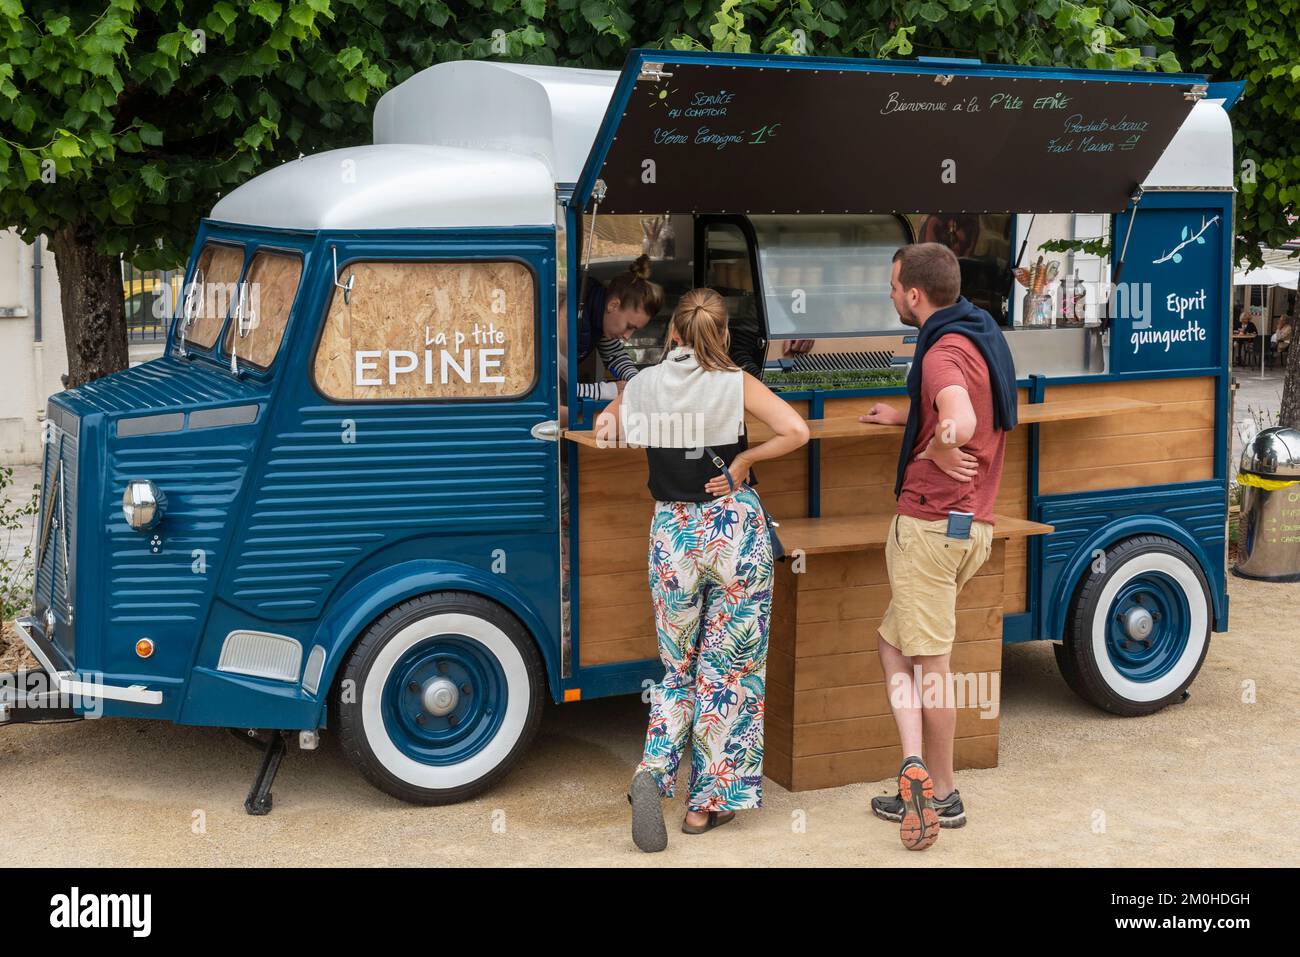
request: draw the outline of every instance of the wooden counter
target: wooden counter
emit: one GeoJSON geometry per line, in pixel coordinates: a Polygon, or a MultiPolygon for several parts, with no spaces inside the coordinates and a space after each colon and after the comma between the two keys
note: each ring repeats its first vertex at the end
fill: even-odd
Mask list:
{"type": "MultiPolygon", "coordinates": [[[[1018,421],[1021,425],[1132,414],[1152,411],[1158,408],[1156,403],[1120,396],[1099,396],[1095,397],[1039,403],[1020,403],[1018,407],[1018,421]]],[[[811,440],[821,440],[900,435],[903,427],[860,422],[857,416],[834,416],[825,418],[808,420],[811,440]]],[[[565,431],[564,438],[592,448],[606,447],[599,444],[593,431],[565,431]]],[[[773,434],[760,423],[754,423],[749,429],[750,443],[765,441],[773,434]]]]}
{"type": "MultiPolygon", "coordinates": [[[[885,779],[896,773],[903,756],[890,706],[878,649],[878,627],[891,596],[882,546],[810,555],[800,573],[793,562],[778,563],[770,631],[766,691],[765,774],[788,790],[797,791],[885,779]]],[[[971,692],[958,709],[954,758],[956,769],[993,767],[997,764],[1006,539],[996,539],[989,560],[966,585],[957,600],[957,636],[949,662],[954,675],[962,675],[961,690],[971,692]]]]}
{"type": "MultiPolygon", "coordinates": [[[[791,791],[879,779],[895,772],[902,759],[877,650],[877,630],[890,598],[883,548],[894,514],[880,514],[794,519],[781,522],[779,532],[789,560],[778,565],[770,638],[765,773],[791,791]]],[[[996,765],[1005,562],[1007,541],[1054,531],[1050,525],[995,514],[991,557],[960,593],[957,604],[957,639],[950,660],[953,673],[962,675],[962,691],[971,695],[958,710],[955,761],[957,768],[990,767],[996,765]]]]}

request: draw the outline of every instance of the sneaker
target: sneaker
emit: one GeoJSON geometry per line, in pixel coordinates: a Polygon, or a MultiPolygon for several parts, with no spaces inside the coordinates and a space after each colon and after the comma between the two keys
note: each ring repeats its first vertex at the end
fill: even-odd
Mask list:
{"type": "MultiPolygon", "coordinates": [[[[958,792],[955,788],[950,795],[943,799],[935,799],[933,803],[939,820],[940,828],[958,829],[966,824],[966,815],[958,792]]],[[[884,795],[872,797],[870,802],[872,813],[879,818],[894,823],[901,823],[904,811],[904,805],[900,794],[896,794],[892,796],[884,795]]]]}
{"type": "Polygon", "coordinates": [[[871,810],[874,815],[883,820],[895,823],[901,823],[904,807],[901,796],[897,793],[892,796],[885,795],[873,796],[870,801],[871,810]]]}
{"type": "Polygon", "coordinates": [[[934,844],[939,835],[940,827],[937,813],[933,805],[933,780],[920,756],[909,756],[904,761],[898,776],[900,796],[904,807],[900,827],[900,840],[908,850],[925,850],[934,844]]]}
{"type": "Polygon", "coordinates": [[[933,803],[939,819],[940,827],[952,829],[963,827],[966,823],[966,817],[963,805],[958,790],[954,789],[948,796],[942,799],[936,798],[933,803]]]}

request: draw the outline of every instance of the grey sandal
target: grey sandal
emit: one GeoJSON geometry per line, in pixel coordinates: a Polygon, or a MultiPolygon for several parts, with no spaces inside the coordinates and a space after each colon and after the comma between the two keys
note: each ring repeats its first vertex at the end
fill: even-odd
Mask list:
{"type": "Polygon", "coordinates": [[[666,849],[668,842],[667,833],[662,811],[660,791],[650,771],[641,770],[634,775],[628,796],[632,809],[632,835],[635,845],[644,852],[658,852],[666,849]]]}
{"type": "Polygon", "coordinates": [[[699,825],[692,825],[683,820],[681,829],[683,833],[695,835],[701,834],[731,822],[735,817],[735,811],[709,811],[707,824],[699,825]]]}

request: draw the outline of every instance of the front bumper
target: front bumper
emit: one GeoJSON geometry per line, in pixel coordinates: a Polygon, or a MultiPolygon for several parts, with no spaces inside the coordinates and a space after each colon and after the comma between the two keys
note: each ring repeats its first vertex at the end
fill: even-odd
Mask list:
{"type": "Polygon", "coordinates": [[[75,671],[61,670],[55,662],[61,657],[45,637],[36,620],[28,617],[15,620],[16,632],[49,676],[54,690],[60,694],[73,695],[92,700],[96,699],[111,700],[147,705],[160,705],[163,700],[162,691],[149,689],[141,684],[128,686],[112,685],[99,680],[86,680],[75,671]]]}

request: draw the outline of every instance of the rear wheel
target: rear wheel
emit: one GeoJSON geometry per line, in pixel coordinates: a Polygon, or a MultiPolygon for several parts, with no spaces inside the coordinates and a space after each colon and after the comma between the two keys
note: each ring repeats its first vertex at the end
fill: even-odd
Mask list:
{"type": "Polygon", "coordinates": [[[1107,711],[1128,717],[1150,714],[1179,699],[1197,675],[1207,653],[1213,613],[1209,586],[1195,558],[1179,543],[1159,536],[1139,536],[1118,542],[1106,551],[1102,572],[1094,572],[1084,579],[1073,602],[1064,643],[1056,648],[1057,663],[1066,682],[1079,696],[1107,711]]]}
{"type": "Polygon", "coordinates": [[[543,664],[528,630],[504,608],[474,593],[444,592],[420,596],[396,606],[367,629],[346,662],[338,691],[340,739],[348,756],[370,782],[394,796],[413,803],[442,804],[464,800],[487,789],[504,776],[527,748],[540,723],[545,685],[543,664]]]}

